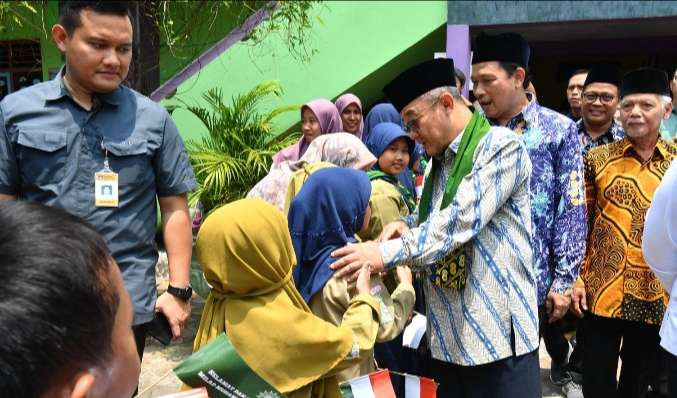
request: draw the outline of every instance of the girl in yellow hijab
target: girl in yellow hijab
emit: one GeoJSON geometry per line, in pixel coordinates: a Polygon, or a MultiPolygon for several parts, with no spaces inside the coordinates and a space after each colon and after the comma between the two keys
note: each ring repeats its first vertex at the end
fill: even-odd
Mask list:
{"type": "Polygon", "coordinates": [[[234,202],[217,210],[206,219],[197,237],[197,253],[207,280],[213,287],[205,305],[193,348],[195,352],[225,331],[236,350],[249,367],[270,385],[290,397],[336,398],[340,396],[335,374],[371,355],[379,324],[380,308],[377,300],[369,294],[369,270],[364,268],[357,283],[358,294],[353,298],[340,326],[335,326],[313,315],[294,285],[291,274],[296,261],[286,219],[280,211],[260,199],[251,198],[234,202]]]}

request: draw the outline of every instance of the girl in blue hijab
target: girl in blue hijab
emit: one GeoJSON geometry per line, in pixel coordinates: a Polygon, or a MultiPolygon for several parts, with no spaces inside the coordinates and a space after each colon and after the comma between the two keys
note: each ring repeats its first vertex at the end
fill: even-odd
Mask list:
{"type": "Polygon", "coordinates": [[[364,143],[368,145],[369,138],[374,127],[378,124],[385,122],[395,123],[403,126],[403,121],[399,113],[393,105],[389,103],[382,103],[374,106],[368,113],[364,120],[364,125],[362,138],[364,143]]]}
{"type": "Polygon", "coordinates": [[[371,180],[383,180],[391,184],[399,191],[410,213],[414,211],[416,204],[413,193],[403,184],[399,178],[401,174],[411,174],[408,166],[414,156],[415,148],[414,142],[411,139],[403,130],[401,126],[390,122],[384,122],[375,126],[373,130],[368,145],[368,149],[378,158],[377,163],[373,166],[373,170],[368,173],[371,180]]]}
{"type": "Polygon", "coordinates": [[[309,177],[291,203],[288,216],[288,222],[298,266],[294,268],[293,277],[297,288],[307,303],[322,288],[335,272],[328,267],[335,259],[330,256],[331,252],[350,243],[356,242],[355,236],[363,227],[368,209],[371,186],[369,179],[364,172],[342,168],[329,168],[318,170],[309,177]]]}
{"type": "MultiPolygon", "coordinates": [[[[369,205],[371,190],[371,182],[365,172],[342,168],[325,168],[317,171],[309,176],[299,192],[291,202],[288,217],[288,223],[297,262],[292,274],[296,287],[315,315],[335,325],[340,325],[353,293],[345,278],[336,277],[329,266],[336,259],[331,256],[331,252],[347,244],[356,242],[355,234],[368,228],[371,211],[369,205]]],[[[397,273],[400,283],[391,295],[378,275],[371,275],[371,293],[380,303],[380,314],[376,342],[390,341],[402,332],[415,303],[415,294],[410,270],[398,266],[397,273]]],[[[337,377],[340,382],[375,371],[373,358],[367,360],[340,373],[337,377]]]]}
{"type": "MultiPolygon", "coordinates": [[[[368,113],[364,120],[364,132],[362,138],[366,145],[370,148],[370,142],[372,133],[377,125],[386,122],[397,124],[401,127],[405,126],[399,113],[393,105],[389,103],[382,103],[374,106],[368,113]]],[[[401,173],[398,178],[404,187],[411,192],[416,200],[415,183],[411,173],[401,173]]],[[[425,159],[421,156],[424,152],[422,146],[416,143],[410,159],[409,168],[413,169],[416,162],[420,159],[425,159]]],[[[374,155],[378,157],[375,152],[374,155]]]]}

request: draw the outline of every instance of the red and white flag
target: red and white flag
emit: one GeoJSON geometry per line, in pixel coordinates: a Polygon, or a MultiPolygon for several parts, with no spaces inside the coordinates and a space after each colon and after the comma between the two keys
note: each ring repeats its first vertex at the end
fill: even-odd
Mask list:
{"type": "Polygon", "coordinates": [[[381,370],[376,372],[350,380],[341,388],[342,398],[396,398],[390,378],[390,374],[388,370],[381,370]]]}
{"type": "Polygon", "coordinates": [[[436,398],[436,393],[437,385],[434,380],[422,377],[415,376],[411,375],[405,375],[405,398],[436,398]]]}

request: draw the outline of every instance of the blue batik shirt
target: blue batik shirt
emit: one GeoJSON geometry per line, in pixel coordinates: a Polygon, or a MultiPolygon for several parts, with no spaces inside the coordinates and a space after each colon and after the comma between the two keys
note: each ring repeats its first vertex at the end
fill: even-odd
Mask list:
{"type": "Polygon", "coordinates": [[[594,139],[589,134],[582,119],[577,122],[578,134],[582,150],[583,158],[587,154],[590,149],[617,141],[621,140],[625,137],[625,133],[621,125],[612,120],[611,124],[605,133],[594,139]]]}
{"type": "MultiPolygon", "coordinates": [[[[532,212],[534,261],[537,278],[538,296],[538,304],[543,306],[549,291],[563,294],[572,287],[579,274],[581,264],[585,254],[587,233],[583,165],[577,125],[570,119],[561,114],[540,105],[532,98],[524,109],[509,121],[507,127],[521,137],[528,150],[533,169],[530,182],[532,212]]],[[[492,124],[496,125],[497,121],[489,119],[492,124]]]]}
{"type": "Polygon", "coordinates": [[[434,165],[439,164],[434,182],[426,179],[426,184],[432,183],[431,213],[425,222],[419,224],[418,209],[403,219],[411,229],[399,238],[380,243],[381,256],[387,268],[399,265],[408,265],[417,273],[423,272],[427,323],[427,335],[432,358],[464,366],[477,366],[532,352],[538,348],[538,324],[536,296],[536,283],[532,257],[529,191],[531,164],[527,151],[520,139],[510,130],[500,127],[492,127],[480,141],[474,153],[472,171],[462,179],[452,203],[442,209],[444,192],[463,133],[456,138],[439,158],[440,162],[430,162],[425,174],[429,176],[434,165]],[[469,262],[466,278],[467,283],[463,290],[437,286],[429,276],[434,273],[438,262],[459,247],[463,247],[469,262]]]}

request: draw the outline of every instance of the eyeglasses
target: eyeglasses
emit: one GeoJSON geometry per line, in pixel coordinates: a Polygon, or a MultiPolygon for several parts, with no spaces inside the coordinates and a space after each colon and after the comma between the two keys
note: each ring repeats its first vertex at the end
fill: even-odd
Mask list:
{"type": "Polygon", "coordinates": [[[409,134],[412,133],[418,133],[419,129],[419,122],[425,115],[425,114],[436,106],[438,102],[437,98],[426,110],[422,112],[417,116],[410,120],[403,128],[404,131],[409,134]]]}
{"type": "Polygon", "coordinates": [[[587,92],[582,94],[583,98],[589,103],[593,103],[599,98],[601,103],[606,104],[610,104],[615,98],[615,96],[611,94],[605,93],[600,94],[593,92],[587,92]]]}

